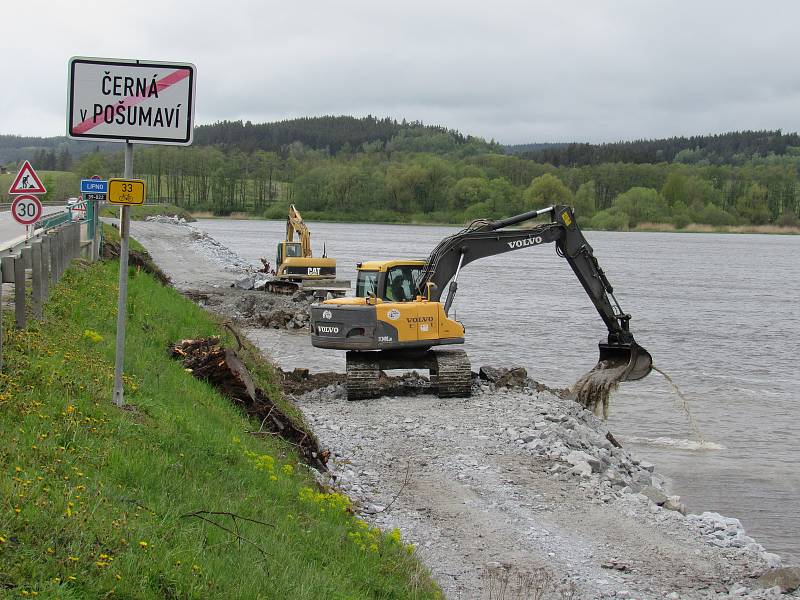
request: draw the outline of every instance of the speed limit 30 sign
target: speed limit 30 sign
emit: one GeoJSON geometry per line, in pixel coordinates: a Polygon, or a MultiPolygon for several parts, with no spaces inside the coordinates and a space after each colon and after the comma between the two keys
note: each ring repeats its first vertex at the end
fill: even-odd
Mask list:
{"type": "Polygon", "coordinates": [[[14,219],[21,224],[26,225],[31,225],[37,222],[42,217],[42,205],[39,199],[33,195],[27,194],[25,195],[16,196],[12,203],[11,210],[14,219]]]}

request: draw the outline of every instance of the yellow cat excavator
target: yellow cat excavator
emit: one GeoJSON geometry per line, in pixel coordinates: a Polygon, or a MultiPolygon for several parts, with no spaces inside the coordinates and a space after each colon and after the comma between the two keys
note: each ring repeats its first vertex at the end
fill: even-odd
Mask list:
{"type": "Polygon", "coordinates": [[[555,242],[557,253],[569,263],[608,329],[608,338],[599,344],[600,360],[595,368],[613,374],[617,381],[639,380],[651,372],[652,360],[648,352],[636,343],[629,329],[630,315],[623,312],[613,293],[613,289],[577,224],[572,209],[567,206],[553,206],[500,220],[475,220],[464,230],[441,241],[425,261],[396,260],[359,263],[355,297],[331,299],[311,307],[311,336],[313,347],[348,350],[346,383],[348,400],[376,397],[381,369],[428,369],[439,397],[469,396],[471,392],[471,370],[469,360],[464,350],[432,348],[464,343],[465,329],[461,323],[448,317],[457,289],[460,270],[471,262],[485,257],[555,242]],[[527,229],[507,228],[549,213],[552,221],[527,229]],[[444,303],[439,300],[449,281],[448,293],[444,303]]]}
{"type": "Polygon", "coordinates": [[[290,294],[302,287],[303,289],[329,291],[334,294],[343,293],[349,288],[349,282],[340,282],[336,280],[336,259],[326,257],[325,249],[321,258],[313,257],[311,246],[311,232],[293,203],[289,208],[286,226],[286,239],[278,243],[274,277],[267,282],[267,290],[276,293],[290,294]],[[294,241],[295,232],[300,240],[294,241]]]}

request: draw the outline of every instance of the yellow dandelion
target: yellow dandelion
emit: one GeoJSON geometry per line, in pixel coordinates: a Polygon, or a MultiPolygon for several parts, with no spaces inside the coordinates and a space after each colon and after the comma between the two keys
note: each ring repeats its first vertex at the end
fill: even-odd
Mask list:
{"type": "Polygon", "coordinates": [[[142,540],[138,542],[139,547],[145,549],[148,547],[148,542],[142,540]]]}

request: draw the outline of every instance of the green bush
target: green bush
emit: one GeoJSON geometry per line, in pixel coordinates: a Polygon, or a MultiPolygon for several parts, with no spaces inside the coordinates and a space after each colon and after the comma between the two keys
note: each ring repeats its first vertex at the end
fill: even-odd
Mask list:
{"type": "Polygon", "coordinates": [[[641,222],[653,222],[658,223],[667,221],[669,212],[666,203],[657,190],[650,188],[634,187],[616,197],[613,207],[629,216],[629,226],[634,227],[641,222]]]}
{"type": "Polygon", "coordinates": [[[595,183],[592,179],[591,181],[581,184],[576,193],[573,207],[577,218],[583,222],[587,222],[596,213],[596,187],[595,183]]]}
{"type": "Polygon", "coordinates": [[[685,228],[691,221],[688,212],[680,212],[673,214],[671,223],[677,228],[681,229],[685,228]]]}
{"type": "Polygon", "coordinates": [[[589,222],[588,228],[609,231],[617,230],[626,232],[629,228],[629,216],[625,213],[612,208],[597,212],[589,222]]]}
{"type": "Polygon", "coordinates": [[[262,215],[263,217],[269,219],[283,219],[287,217],[288,213],[288,205],[283,203],[276,202],[263,210],[262,215]]]}
{"type": "Polygon", "coordinates": [[[700,210],[697,216],[699,222],[702,223],[714,226],[728,226],[736,224],[736,218],[722,209],[723,208],[710,203],[700,210]]]}
{"type": "Polygon", "coordinates": [[[491,208],[487,202],[478,202],[473,204],[463,211],[463,215],[465,222],[470,222],[477,219],[491,218],[491,208]]]}

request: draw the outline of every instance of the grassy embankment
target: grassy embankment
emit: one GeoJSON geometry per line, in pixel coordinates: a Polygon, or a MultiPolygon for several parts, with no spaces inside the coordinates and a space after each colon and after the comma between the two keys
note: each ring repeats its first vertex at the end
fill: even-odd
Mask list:
{"type": "MultiPolygon", "coordinates": [[[[118,262],[74,265],[51,295],[44,322],[16,332],[5,314],[4,372],[0,376],[0,597],[121,598],[437,598],[437,589],[396,532],[385,536],[350,515],[346,497],[318,492],[311,477],[288,444],[274,438],[247,434],[258,427],[208,385],[194,378],[167,355],[167,344],[182,338],[222,334],[218,323],[204,311],[143,272],[132,274],[129,287],[126,376],[127,411],[111,405],[118,262]]],[[[259,385],[279,396],[272,367],[246,351],[243,356],[259,385]]]]}

